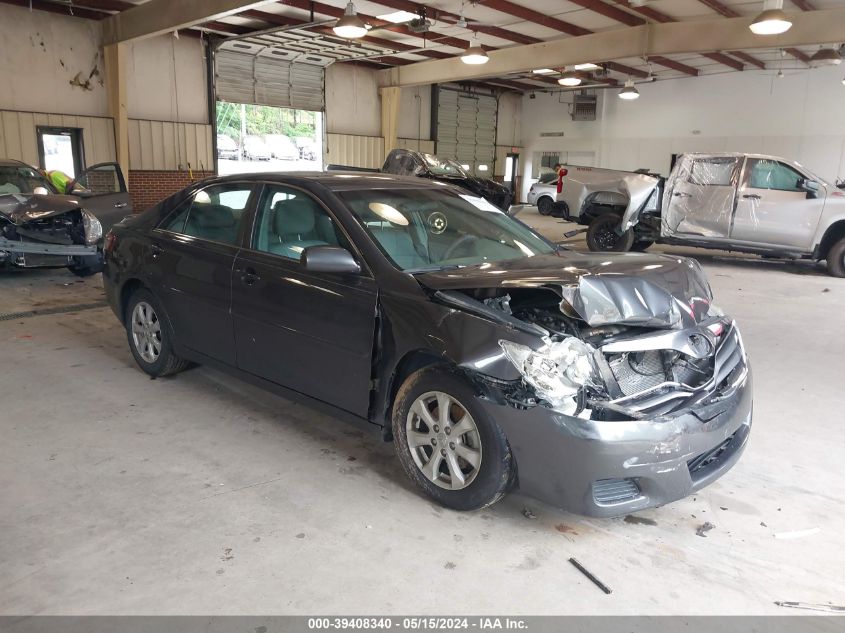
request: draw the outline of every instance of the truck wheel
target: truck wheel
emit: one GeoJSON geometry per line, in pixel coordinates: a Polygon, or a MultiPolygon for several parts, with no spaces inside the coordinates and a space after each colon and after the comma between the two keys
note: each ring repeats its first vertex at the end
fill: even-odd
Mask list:
{"type": "Polygon", "coordinates": [[[634,232],[630,229],[621,234],[619,230],[621,219],[617,214],[605,214],[594,219],[590,224],[587,231],[586,239],[589,250],[596,252],[626,252],[631,250],[635,240],[634,232]]]}
{"type": "Polygon", "coordinates": [[[539,199],[537,203],[538,210],[541,215],[547,216],[551,214],[554,209],[554,202],[549,196],[544,196],[539,199]]]}
{"type": "Polygon", "coordinates": [[[836,277],[845,277],[845,238],[842,238],[832,246],[828,252],[827,259],[827,270],[830,275],[836,277]]]}
{"type": "Polygon", "coordinates": [[[565,220],[570,221],[569,206],[564,202],[559,202],[554,204],[552,213],[553,217],[559,217],[565,220]]]}
{"type": "Polygon", "coordinates": [[[411,480],[437,502],[452,509],[465,511],[481,509],[493,504],[506,494],[514,482],[515,466],[510,448],[503,431],[478,403],[476,391],[465,378],[451,368],[435,365],[417,371],[404,382],[396,395],[392,415],[392,428],[395,447],[403,469],[411,480]]]}

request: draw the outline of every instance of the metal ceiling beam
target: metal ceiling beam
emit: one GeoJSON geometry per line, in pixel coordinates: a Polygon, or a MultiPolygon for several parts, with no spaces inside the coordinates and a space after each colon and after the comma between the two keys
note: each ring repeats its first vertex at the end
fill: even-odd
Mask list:
{"type": "Polygon", "coordinates": [[[613,5],[605,3],[600,0],[570,0],[570,2],[621,23],[631,26],[637,26],[642,24],[646,21],[613,5]]]}
{"type": "Polygon", "coordinates": [[[742,71],[745,67],[743,63],[724,54],[720,53],[703,53],[702,55],[705,57],[723,65],[730,67],[738,71],[742,71]]]}
{"type": "Polygon", "coordinates": [[[574,36],[580,36],[592,33],[592,31],[565,21],[550,16],[514,3],[509,0],[486,0],[483,4],[484,7],[490,8],[546,27],[555,30],[574,36]]]}
{"type": "MultiPolygon", "coordinates": [[[[456,58],[423,62],[381,72],[380,81],[385,85],[410,85],[429,84],[452,80],[472,79],[531,71],[542,59],[542,66],[558,68],[574,64],[619,59],[728,50],[740,50],[772,46],[767,38],[753,34],[748,27],[753,17],[733,18],[651,24],[509,48],[489,52],[489,63],[478,66],[466,65],[456,58]]],[[[793,28],[777,37],[777,44],[786,47],[837,43],[845,40],[845,8],[839,8],[792,14],[793,28]]]]}
{"type": "Polygon", "coordinates": [[[741,60],[746,62],[760,69],[765,69],[766,67],[765,63],[759,59],[753,56],[742,51],[729,51],[730,55],[741,60]]]}
{"type": "Polygon", "coordinates": [[[806,64],[810,62],[810,56],[795,48],[789,47],[782,49],[787,53],[796,59],[806,64]]]}
{"type": "Polygon", "coordinates": [[[792,0],[792,3],[802,11],[812,11],[816,10],[815,6],[807,0],[792,0]]]}
{"type": "MultiPolygon", "coordinates": [[[[439,20],[449,20],[455,22],[461,17],[457,14],[409,0],[371,0],[376,4],[396,10],[400,10],[415,13],[424,8],[427,14],[439,20]]],[[[467,29],[516,43],[525,44],[538,43],[540,39],[512,31],[499,27],[480,24],[473,24],[467,29]]]]}
{"type": "Polygon", "coordinates": [[[72,14],[68,5],[57,4],[43,0],[26,0],[0,0],[0,2],[29,9],[30,7],[36,10],[65,15],[70,17],[74,17],[97,20],[107,17],[110,14],[74,6],[72,14]]]}
{"type": "Polygon", "coordinates": [[[617,62],[608,61],[603,64],[608,70],[627,75],[632,77],[645,78],[649,77],[649,73],[617,62]]]}
{"type": "Polygon", "coordinates": [[[666,58],[662,56],[650,56],[646,58],[649,62],[658,64],[665,67],[691,76],[698,76],[700,71],[696,68],[671,59],[666,58]]]}
{"type": "Polygon", "coordinates": [[[256,8],[273,0],[180,0],[176,2],[169,0],[149,0],[149,1],[103,19],[103,45],[145,38],[187,28],[235,14],[246,9],[256,8]]]}

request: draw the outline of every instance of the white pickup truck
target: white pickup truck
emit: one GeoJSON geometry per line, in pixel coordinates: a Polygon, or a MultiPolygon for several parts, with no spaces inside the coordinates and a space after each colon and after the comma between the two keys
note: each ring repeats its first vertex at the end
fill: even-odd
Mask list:
{"type": "MultiPolygon", "coordinates": [[[[667,179],[634,173],[610,180],[604,189],[608,192],[625,191],[624,198],[603,213],[594,215],[587,230],[587,244],[592,251],[616,251],[643,250],[655,242],[684,245],[796,259],[826,260],[829,274],[845,278],[845,192],[820,178],[796,162],[772,156],[753,154],[683,154],[667,179]]],[[[603,190],[601,183],[592,183],[592,194],[603,190]]]]}

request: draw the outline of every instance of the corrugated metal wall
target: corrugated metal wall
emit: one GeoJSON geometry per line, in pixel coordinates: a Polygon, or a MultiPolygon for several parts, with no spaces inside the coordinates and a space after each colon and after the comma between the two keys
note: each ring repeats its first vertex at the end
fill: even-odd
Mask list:
{"type": "MultiPolygon", "coordinates": [[[[384,145],[382,137],[351,135],[329,133],[327,137],[327,147],[326,164],[332,164],[376,169],[381,167],[384,161],[384,145]]],[[[429,140],[404,139],[400,138],[398,142],[398,147],[412,149],[430,153],[434,152],[434,142],[429,140]]]]}
{"type": "Polygon", "coordinates": [[[38,165],[37,126],[69,127],[82,129],[84,160],[87,165],[116,160],[113,124],[112,118],[11,111],[3,110],[0,114],[0,157],[20,160],[32,165],[38,165]]]}
{"type": "Polygon", "coordinates": [[[189,166],[194,170],[209,171],[213,170],[212,128],[210,125],[129,119],[130,170],[186,170],[189,166]]]}

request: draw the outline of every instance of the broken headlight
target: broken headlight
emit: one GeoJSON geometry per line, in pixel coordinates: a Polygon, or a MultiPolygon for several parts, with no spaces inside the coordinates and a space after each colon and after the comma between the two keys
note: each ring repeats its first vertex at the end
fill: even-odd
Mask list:
{"type": "Polygon", "coordinates": [[[83,208],[81,211],[84,231],[85,243],[90,246],[99,242],[103,235],[103,229],[101,223],[93,214],[83,208]]]}
{"type": "Polygon", "coordinates": [[[538,350],[507,340],[500,340],[499,343],[508,359],[518,370],[526,382],[534,388],[537,396],[551,404],[553,408],[567,414],[575,413],[577,406],[577,394],[586,386],[595,386],[599,384],[599,373],[596,368],[594,360],[595,348],[575,337],[568,337],[559,342],[544,339],[545,345],[538,350]]]}

